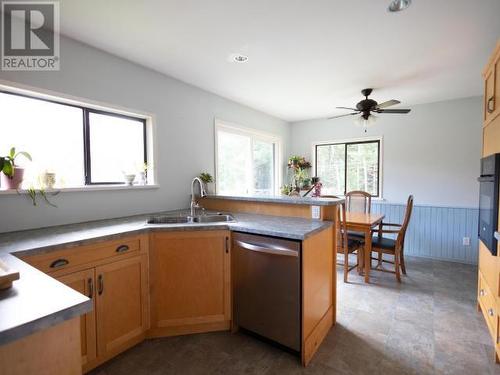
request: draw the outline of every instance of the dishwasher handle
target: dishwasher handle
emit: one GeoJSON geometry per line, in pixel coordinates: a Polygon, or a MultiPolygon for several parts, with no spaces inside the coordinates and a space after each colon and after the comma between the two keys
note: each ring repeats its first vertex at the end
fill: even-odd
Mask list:
{"type": "Polygon", "coordinates": [[[235,240],[235,243],[239,246],[245,249],[257,252],[265,253],[270,254],[287,256],[298,257],[300,252],[297,251],[270,244],[263,245],[265,246],[244,242],[239,240],[235,240]]]}

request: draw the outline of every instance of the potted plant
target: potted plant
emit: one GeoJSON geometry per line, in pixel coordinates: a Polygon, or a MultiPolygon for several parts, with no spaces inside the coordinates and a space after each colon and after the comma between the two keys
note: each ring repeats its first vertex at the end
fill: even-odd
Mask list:
{"type": "Polygon", "coordinates": [[[15,163],[18,156],[23,156],[29,160],[32,161],[31,155],[29,153],[22,151],[16,153],[15,147],[12,147],[8,156],[3,156],[2,169],[2,185],[7,189],[18,189],[23,181],[24,172],[24,168],[19,166],[15,163]]]}
{"type": "Polygon", "coordinates": [[[311,167],[311,163],[304,158],[306,157],[294,155],[290,157],[288,161],[288,167],[292,172],[293,185],[296,190],[300,190],[300,188],[304,188],[305,182],[309,179],[308,171],[311,167]]]}
{"type": "Polygon", "coordinates": [[[205,191],[209,194],[213,194],[213,186],[214,180],[211,174],[207,172],[203,172],[198,176],[205,186],[205,191]]]}

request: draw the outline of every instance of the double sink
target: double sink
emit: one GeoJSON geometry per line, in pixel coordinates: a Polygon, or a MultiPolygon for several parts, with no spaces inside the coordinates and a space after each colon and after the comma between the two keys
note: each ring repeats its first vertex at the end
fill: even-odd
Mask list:
{"type": "Polygon", "coordinates": [[[191,215],[181,216],[154,216],[148,219],[147,224],[187,224],[210,223],[235,222],[235,218],[231,215],[223,214],[206,214],[208,215],[189,216],[191,215]]]}

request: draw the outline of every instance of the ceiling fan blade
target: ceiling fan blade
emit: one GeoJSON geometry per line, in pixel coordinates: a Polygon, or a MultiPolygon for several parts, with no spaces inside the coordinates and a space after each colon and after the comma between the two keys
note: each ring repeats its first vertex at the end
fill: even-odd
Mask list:
{"type": "Polygon", "coordinates": [[[356,115],[360,113],[358,112],[354,112],[352,113],[351,113],[340,115],[335,116],[327,118],[327,120],[334,119],[347,116],[356,115]]]}
{"type": "Polygon", "coordinates": [[[347,107],[335,107],[338,109],[345,109],[354,111],[358,111],[358,109],[347,107]]]}
{"type": "Polygon", "coordinates": [[[381,109],[376,111],[379,113],[386,113],[401,114],[405,114],[410,112],[412,110],[410,109],[381,109]]]}
{"type": "Polygon", "coordinates": [[[402,103],[401,102],[397,100],[391,100],[384,102],[377,105],[377,108],[383,109],[384,108],[398,104],[402,103]]]}

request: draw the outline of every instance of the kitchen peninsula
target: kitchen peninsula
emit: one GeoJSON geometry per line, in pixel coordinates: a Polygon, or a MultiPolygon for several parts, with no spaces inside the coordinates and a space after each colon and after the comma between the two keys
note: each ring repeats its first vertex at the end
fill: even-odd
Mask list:
{"type": "Polygon", "coordinates": [[[86,372],[146,338],[231,329],[233,313],[232,305],[233,295],[231,261],[234,244],[232,237],[235,232],[295,241],[301,244],[301,336],[300,352],[302,363],[306,366],[335,320],[336,284],[335,257],[336,227],[334,221],[340,199],[293,198],[217,197],[212,196],[200,200],[201,206],[211,211],[223,211],[233,215],[235,221],[216,223],[180,223],[146,224],[151,216],[184,217],[186,210],[174,211],[0,234],[0,260],[20,271],[21,277],[10,290],[0,291],[0,359],[16,354],[19,361],[5,361],[7,374],[19,373],[36,365],[53,372],[75,373],[86,372]],[[26,342],[40,340],[39,336],[58,329],[72,332],[50,347],[61,353],[57,361],[21,352],[26,342]],[[44,299],[32,307],[29,315],[19,313],[18,307],[35,294],[44,299]],[[320,219],[310,219],[313,214],[320,219]]]}

